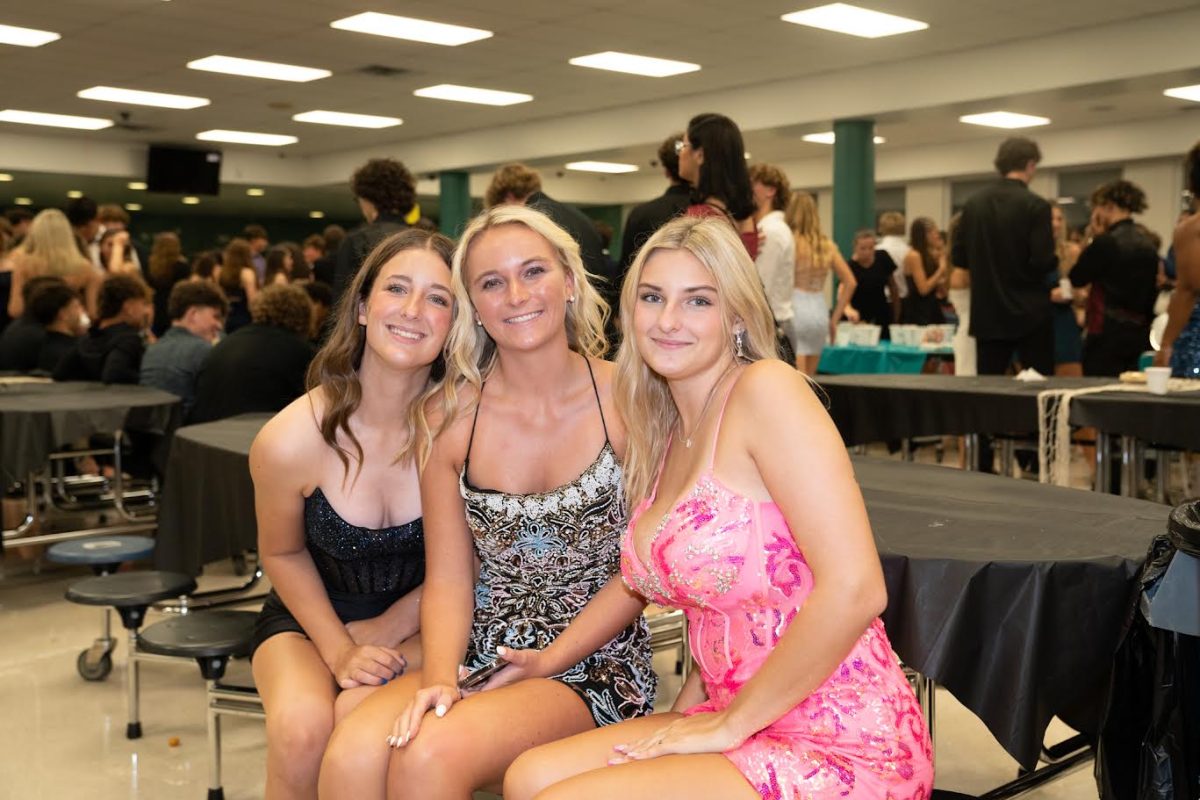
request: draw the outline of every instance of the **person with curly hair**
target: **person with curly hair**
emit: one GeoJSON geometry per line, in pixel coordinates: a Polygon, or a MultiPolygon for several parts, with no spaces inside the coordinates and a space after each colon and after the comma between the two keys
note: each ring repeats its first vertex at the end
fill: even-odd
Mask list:
{"type": "Polygon", "coordinates": [[[1150,236],[1132,219],[1132,215],[1144,212],[1147,207],[1145,192],[1128,180],[1115,180],[1098,187],[1091,197],[1094,219],[1104,228],[1081,253],[1069,276],[1073,287],[1091,286],[1086,307],[1083,373],[1089,376],[1118,376],[1121,372],[1137,369],[1141,353],[1149,348],[1149,333],[1157,293],[1158,251],[1150,236]]]}
{"type": "Polygon", "coordinates": [[[205,360],[196,379],[195,399],[190,418],[191,422],[206,422],[251,412],[278,412],[305,392],[305,374],[316,350],[308,340],[313,312],[307,293],[297,285],[271,285],[263,288],[250,303],[251,322],[220,341],[205,360]]]}
{"type": "Polygon", "coordinates": [[[335,303],[342,295],[368,255],[378,243],[392,234],[410,227],[404,220],[411,211],[416,201],[416,179],[403,163],[390,157],[370,160],[355,171],[351,179],[351,188],[366,223],[346,235],[337,248],[332,285],[335,303]]]}
{"type": "Polygon", "coordinates": [[[137,384],[144,348],[142,334],[148,324],[152,309],[152,290],[139,277],[129,274],[110,275],[101,285],[98,297],[99,320],[83,338],[79,339],[74,349],[63,356],[53,371],[54,381],[98,381],[107,384],[137,384]]]}

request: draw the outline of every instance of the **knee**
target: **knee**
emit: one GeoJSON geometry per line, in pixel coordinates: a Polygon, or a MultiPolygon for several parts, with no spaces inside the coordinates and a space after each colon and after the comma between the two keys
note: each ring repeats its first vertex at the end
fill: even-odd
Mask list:
{"type": "Polygon", "coordinates": [[[520,755],[506,771],[503,783],[503,797],[507,800],[531,800],[535,797],[541,797],[540,792],[552,784],[556,779],[550,764],[543,754],[544,748],[535,748],[520,755]]]}
{"type": "Polygon", "coordinates": [[[387,780],[388,798],[399,798],[421,796],[420,787],[436,784],[462,783],[464,789],[474,789],[474,773],[471,768],[471,760],[466,754],[468,733],[464,730],[456,734],[452,726],[442,725],[431,725],[428,718],[416,738],[405,746],[395,750],[390,760],[387,780]]]}
{"type": "Polygon", "coordinates": [[[288,772],[308,774],[318,768],[333,727],[333,712],[332,707],[317,703],[294,702],[269,715],[267,721],[268,750],[276,767],[288,772]]]}
{"type": "Polygon", "coordinates": [[[374,771],[381,776],[381,767],[387,753],[386,732],[381,732],[371,725],[360,724],[355,716],[338,721],[327,744],[321,766],[322,781],[327,776],[339,775],[349,777],[374,771]]]}

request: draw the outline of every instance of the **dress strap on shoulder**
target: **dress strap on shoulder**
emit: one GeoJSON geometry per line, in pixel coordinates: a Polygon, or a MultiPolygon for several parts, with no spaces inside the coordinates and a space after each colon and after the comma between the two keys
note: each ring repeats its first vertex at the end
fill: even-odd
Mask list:
{"type": "Polygon", "coordinates": [[[609,435],[597,386],[593,370],[590,364],[590,359],[585,355],[583,355],[588,370],[599,411],[603,430],[605,435],[605,442],[610,444],[609,435]]]}
{"type": "Polygon", "coordinates": [[[482,399],[483,391],[486,381],[481,383],[478,395],[476,401],[476,406],[473,417],[472,426],[469,436],[468,447],[464,459],[464,473],[466,464],[469,463],[469,459],[473,443],[473,439],[475,434],[479,413],[482,403],[482,399]]]}
{"type": "Polygon", "coordinates": [[[710,471],[714,464],[716,450],[722,428],[723,420],[727,405],[732,394],[738,382],[742,378],[742,373],[738,373],[733,380],[722,401],[715,426],[708,463],[710,471]]]}

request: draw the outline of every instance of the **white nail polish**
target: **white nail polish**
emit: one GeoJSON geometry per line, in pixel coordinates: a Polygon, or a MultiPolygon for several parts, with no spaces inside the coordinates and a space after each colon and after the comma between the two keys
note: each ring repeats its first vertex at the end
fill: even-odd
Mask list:
{"type": "Polygon", "coordinates": [[[440,718],[445,716],[447,710],[445,704],[440,704],[436,707],[435,712],[436,716],[440,718]]]}

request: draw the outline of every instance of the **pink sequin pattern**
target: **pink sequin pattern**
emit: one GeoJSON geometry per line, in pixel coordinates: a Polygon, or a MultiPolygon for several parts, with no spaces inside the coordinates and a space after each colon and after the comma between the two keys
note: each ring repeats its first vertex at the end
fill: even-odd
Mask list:
{"type": "MultiPolygon", "coordinates": [[[[628,584],[652,602],[686,609],[691,649],[700,668],[709,699],[686,714],[724,709],[766,660],[813,588],[813,575],[775,503],[757,503],[723,486],[709,470],[658,526],[650,543],[648,563],[643,565],[634,549],[632,530],[653,498],[646,500],[632,515],[622,549],[622,572],[628,584]]],[[[726,755],[764,799],[777,800],[824,800],[828,798],[927,800],[933,785],[932,745],[916,699],[896,660],[881,622],[876,618],[828,680],[781,718],[726,755]]]]}

